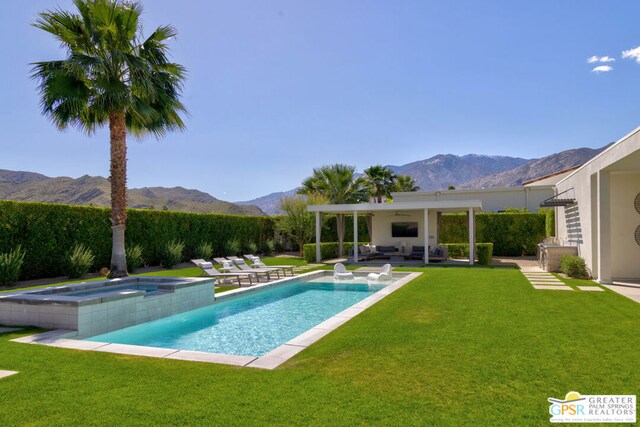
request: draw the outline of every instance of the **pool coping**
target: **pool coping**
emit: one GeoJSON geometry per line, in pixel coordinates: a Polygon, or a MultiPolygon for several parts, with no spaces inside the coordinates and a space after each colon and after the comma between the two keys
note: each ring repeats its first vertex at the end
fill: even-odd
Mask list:
{"type": "MultiPolygon", "coordinates": [[[[329,318],[264,355],[259,357],[234,355],[175,349],[89,341],[73,339],[77,332],[73,330],[63,329],[58,329],[14,339],[10,341],[20,343],[37,344],[69,349],[103,352],[139,356],[221,364],[270,370],[274,369],[356,316],[408,283],[423,274],[422,272],[408,272],[406,276],[329,318]]],[[[285,283],[295,279],[306,278],[317,275],[321,276],[326,274],[327,270],[321,270],[288,277],[278,280],[249,287],[232,290],[215,297],[216,301],[226,300],[235,297],[285,283]]]]}

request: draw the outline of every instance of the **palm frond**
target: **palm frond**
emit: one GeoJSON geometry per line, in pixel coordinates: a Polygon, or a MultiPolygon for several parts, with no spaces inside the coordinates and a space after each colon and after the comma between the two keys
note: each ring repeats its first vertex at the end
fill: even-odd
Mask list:
{"type": "Polygon", "coordinates": [[[160,26],[146,39],[142,38],[140,18],[143,8],[139,1],[101,0],[73,0],[78,13],[74,14],[59,9],[43,11],[33,25],[54,35],[69,52],[65,60],[33,63],[32,76],[38,83],[42,111],[59,127],[74,125],[89,133],[108,122],[109,113],[116,111],[125,111],[127,128],[135,135],[140,136],[150,133],[160,137],[169,131],[184,129],[184,123],[180,115],[188,113],[180,101],[186,72],[184,67],[168,60],[168,47],[166,42],[176,36],[177,32],[172,26],[160,26]]]}

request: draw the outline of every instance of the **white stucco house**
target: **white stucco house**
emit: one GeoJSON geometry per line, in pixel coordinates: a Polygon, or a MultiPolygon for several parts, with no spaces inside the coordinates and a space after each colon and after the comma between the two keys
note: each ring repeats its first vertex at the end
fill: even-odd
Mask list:
{"type": "MultiPolygon", "coordinates": [[[[556,235],[560,245],[576,247],[578,255],[584,258],[594,278],[603,284],[622,283],[640,284],[640,127],[615,143],[585,164],[525,183],[521,187],[398,193],[393,193],[393,203],[340,205],[312,205],[307,210],[316,213],[316,241],[321,242],[321,215],[341,213],[353,216],[357,224],[357,215],[367,215],[372,241],[377,245],[391,245],[401,249],[400,253],[407,253],[414,246],[432,247],[438,244],[439,218],[442,213],[463,212],[468,213],[469,243],[473,249],[475,240],[475,214],[480,211],[499,212],[511,207],[522,208],[535,212],[540,207],[554,207],[556,214],[556,235]],[[397,223],[413,224],[416,231],[409,238],[397,235],[397,223]]],[[[316,258],[320,262],[320,247],[317,246],[316,258]]],[[[356,248],[358,236],[354,234],[353,238],[356,248]]],[[[427,250],[424,263],[429,263],[427,250]]],[[[473,264],[473,252],[468,261],[473,264]]]]}
{"type": "Polygon", "coordinates": [[[563,244],[577,246],[579,255],[584,258],[594,277],[602,284],[610,284],[616,282],[640,283],[640,128],[637,128],[560,181],[556,185],[556,208],[557,236],[563,244]]]}

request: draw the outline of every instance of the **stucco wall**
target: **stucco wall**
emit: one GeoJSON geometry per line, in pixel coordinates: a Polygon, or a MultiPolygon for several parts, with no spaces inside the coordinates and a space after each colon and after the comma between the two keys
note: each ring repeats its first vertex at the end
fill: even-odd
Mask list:
{"type": "Polygon", "coordinates": [[[640,214],[634,209],[634,199],[640,192],[640,172],[636,173],[611,173],[611,229],[612,247],[611,273],[613,279],[635,279],[640,278],[640,247],[635,241],[634,235],[636,227],[640,226],[640,214]]]}
{"type": "MultiPolygon", "coordinates": [[[[569,191],[563,197],[571,197],[577,200],[581,237],[580,242],[576,242],[580,255],[584,258],[594,277],[606,281],[618,278],[639,278],[640,272],[636,264],[640,266],[640,260],[630,245],[619,242],[624,233],[634,233],[627,231],[633,223],[632,217],[623,212],[622,206],[626,203],[630,203],[633,210],[633,198],[630,202],[622,200],[631,189],[624,190],[626,179],[618,179],[631,170],[640,173],[640,162],[637,157],[640,152],[640,127],[629,134],[556,185],[558,193],[569,191]],[[611,201],[601,208],[598,199],[599,180],[603,183],[601,186],[602,196],[605,201],[610,197],[611,201]],[[598,231],[601,227],[603,231],[603,239],[599,242],[598,231]],[[602,216],[603,224],[598,224],[599,212],[602,216]],[[624,247],[629,253],[629,257],[623,253],[624,247]],[[634,264],[635,271],[628,269],[634,264]]],[[[570,241],[571,230],[564,207],[556,210],[557,229],[557,237],[570,241]]]]}
{"type": "Polygon", "coordinates": [[[541,202],[554,195],[553,188],[549,186],[540,187],[531,186],[527,187],[500,188],[492,189],[464,190],[447,190],[431,192],[405,193],[394,193],[394,201],[401,202],[417,201],[456,200],[480,200],[482,203],[482,210],[486,212],[498,212],[506,210],[508,208],[516,208],[520,209],[525,208],[529,211],[533,212],[537,211],[541,202]]]}
{"type": "MultiPolygon", "coordinates": [[[[373,218],[372,225],[372,243],[376,245],[383,245],[387,246],[392,245],[400,249],[400,242],[407,242],[406,253],[410,253],[412,245],[420,246],[424,246],[424,229],[423,212],[401,212],[402,216],[396,216],[394,212],[376,212],[373,218]],[[392,237],[391,232],[391,222],[418,222],[418,238],[404,238],[392,237]]],[[[429,245],[432,247],[437,244],[436,238],[437,228],[437,216],[436,212],[429,211],[429,245]]]]}

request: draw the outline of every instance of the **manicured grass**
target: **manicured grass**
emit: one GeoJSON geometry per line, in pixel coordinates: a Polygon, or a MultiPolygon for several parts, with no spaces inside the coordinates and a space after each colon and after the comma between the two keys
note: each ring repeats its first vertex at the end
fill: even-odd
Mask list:
{"type": "Polygon", "coordinates": [[[220,365],[71,350],[7,342],[21,333],[0,335],[0,369],[17,370],[19,374],[0,380],[0,425],[83,425],[87,424],[192,425],[452,425],[547,425],[549,418],[547,397],[562,397],[571,390],[586,394],[640,394],[640,363],[636,360],[640,341],[640,305],[610,291],[596,292],[535,291],[519,271],[491,269],[428,269],[418,278],[339,328],[274,371],[266,371],[220,365]]]}

